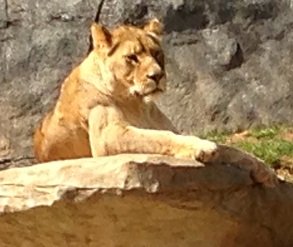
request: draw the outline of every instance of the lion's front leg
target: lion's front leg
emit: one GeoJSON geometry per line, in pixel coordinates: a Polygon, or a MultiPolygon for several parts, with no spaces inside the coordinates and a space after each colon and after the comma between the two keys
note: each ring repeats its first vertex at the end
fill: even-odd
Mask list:
{"type": "MultiPolygon", "coordinates": [[[[212,160],[216,156],[217,146],[215,143],[192,136],[187,136],[177,135],[169,131],[142,129],[131,126],[123,126],[119,125],[112,125],[108,126],[108,129],[105,129],[103,135],[103,142],[100,138],[100,145],[103,145],[104,152],[108,155],[123,153],[144,153],[155,154],[168,155],[180,158],[190,159],[194,159],[205,162],[212,160]]],[[[99,148],[95,150],[102,150],[99,148]]]]}
{"type": "Polygon", "coordinates": [[[170,131],[145,129],[127,125],[119,116],[119,113],[116,114],[114,110],[105,111],[105,109],[101,110],[97,109],[90,115],[89,122],[89,137],[92,154],[94,157],[97,156],[111,155],[123,153],[142,153],[168,155],[180,158],[195,159],[205,162],[213,160],[217,153],[217,145],[213,142],[207,141],[194,136],[188,136],[178,135],[170,131]]]}

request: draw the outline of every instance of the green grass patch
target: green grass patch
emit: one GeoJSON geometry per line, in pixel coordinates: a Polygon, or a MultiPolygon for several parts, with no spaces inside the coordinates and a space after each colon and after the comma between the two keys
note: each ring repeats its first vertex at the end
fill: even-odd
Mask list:
{"type": "Polygon", "coordinates": [[[260,128],[252,129],[249,131],[251,136],[256,138],[258,139],[262,139],[264,138],[269,139],[267,138],[272,139],[276,137],[278,135],[283,131],[286,129],[279,126],[273,126],[275,127],[265,128],[260,128]]]}
{"type": "Polygon", "coordinates": [[[252,143],[248,141],[243,141],[237,142],[231,145],[233,145],[248,152],[249,152],[262,159],[268,164],[272,165],[279,161],[282,157],[287,156],[293,156],[293,143],[288,141],[276,138],[268,140],[262,140],[258,142],[254,143],[252,143]]]}
{"type": "Polygon", "coordinates": [[[292,139],[293,127],[274,126],[269,128],[262,128],[252,129],[248,131],[248,134],[240,138],[233,138],[233,133],[225,133],[211,132],[204,136],[204,138],[214,141],[218,143],[228,144],[249,152],[265,161],[266,163],[271,165],[276,163],[281,160],[282,157],[286,157],[293,158],[293,143],[292,139]]]}
{"type": "Polygon", "coordinates": [[[212,131],[203,136],[200,136],[201,138],[206,139],[219,143],[225,143],[231,134],[232,133],[224,132],[223,133],[216,131],[212,131]]]}

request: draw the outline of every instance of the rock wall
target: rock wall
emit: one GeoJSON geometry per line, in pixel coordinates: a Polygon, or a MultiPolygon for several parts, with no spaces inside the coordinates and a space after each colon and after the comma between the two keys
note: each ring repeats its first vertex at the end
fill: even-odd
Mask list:
{"type": "MultiPolygon", "coordinates": [[[[181,131],[192,133],[215,129],[222,130],[234,130],[246,128],[252,125],[280,123],[293,123],[293,71],[291,67],[293,63],[293,26],[292,3],[286,0],[260,0],[256,1],[226,0],[148,0],[105,0],[100,18],[101,22],[110,26],[122,22],[137,23],[152,16],[158,16],[165,24],[165,34],[164,45],[167,61],[167,71],[169,75],[169,91],[160,103],[162,107],[181,131]]],[[[47,1],[43,0],[0,0],[0,113],[0,158],[4,163],[12,157],[17,159],[31,154],[31,139],[33,128],[44,112],[52,106],[60,85],[66,74],[85,57],[89,46],[89,26],[96,14],[100,1],[96,0],[47,1]]]]}

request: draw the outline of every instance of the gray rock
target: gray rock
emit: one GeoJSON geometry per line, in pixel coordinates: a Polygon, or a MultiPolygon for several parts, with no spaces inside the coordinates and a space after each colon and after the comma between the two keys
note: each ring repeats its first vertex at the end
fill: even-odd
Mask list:
{"type": "Polygon", "coordinates": [[[8,25],[7,10],[7,1],[3,0],[0,0],[0,29],[2,28],[6,28],[8,25]]]}
{"type": "MultiPolygon", "coordinates": [[[[169,79],[169,91],[159,103],[180,130],[188,133],[204,132],[215,129],[222,130],[239,130],[254,125],[281,123],[293,123],[293,71],[291,67],[293,63],[293,19],[291,2],[283,0],[260,0],[256,1],[224,0],[163,0],[159,1],[127,0],[106,0],[99,19],[102,23],[112,26],[122,22],[139,24],[150,17],[157,16],[164,22],[166,31],[164,41],[169,79]]],[[[89,45],[89,24],[94,19],[100,0],[44,1],[45,0],[10,1],[0,0],[0,113],[0,124],[1,142],[9,144],[9,150],[1,153],[0,159],[18,158],[31,154],[31,139],[33,129],[43,113],[51,107],[57,95],[60,84],[70,69],[78,64],[86,55],[89,45]]]]}
{"type": "MultiPolygon", "coordinates": [[[[0,245],[5,247],[26,246],[42,246],[46,247],[57,246],[99,246],[108,247],[112,246],[131,247],[153,246],[168,247],[188,247],[192,246],[209,247],[248,247],[255,246],[278,247],[293,247],[293,189],[292,184],[284,182],[276,184],[274,188],[264,186],[253,179],[242,156],[228,151],[228,155],[235,161],[234,165],[216,163],[206,166],[197,162],[190,162],[163,156],[135,154],[130,155],[126,154],[104,157],[58,161],[27,167],[7,170],[0,172],[0,245]]],[[[259,167],[266,168],[261,163],[259,167]]]]}

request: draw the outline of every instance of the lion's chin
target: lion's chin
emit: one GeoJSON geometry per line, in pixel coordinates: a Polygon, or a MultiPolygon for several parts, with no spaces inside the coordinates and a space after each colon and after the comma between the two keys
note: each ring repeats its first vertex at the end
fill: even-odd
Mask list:
{"type": "Polygon", "coordinates": [[[155,89],[151,91],[146,93],[144,93],[140,94],[144,97],[155,95],[160,94],[164,91],[160,88],[155,88],[155,89]]]}
{"type": "Polygon", "coordinates": [[[151,90],[146,91],[142,90],[142,88],[137,87],[133,87],[131,88],[130,89],[130,93],[136,97],[137,97],[141,98],[145,100],[147,99],[148,101],[151,100],[158,98],[164,91],[164,90],[158,87],[151,90]]]}

